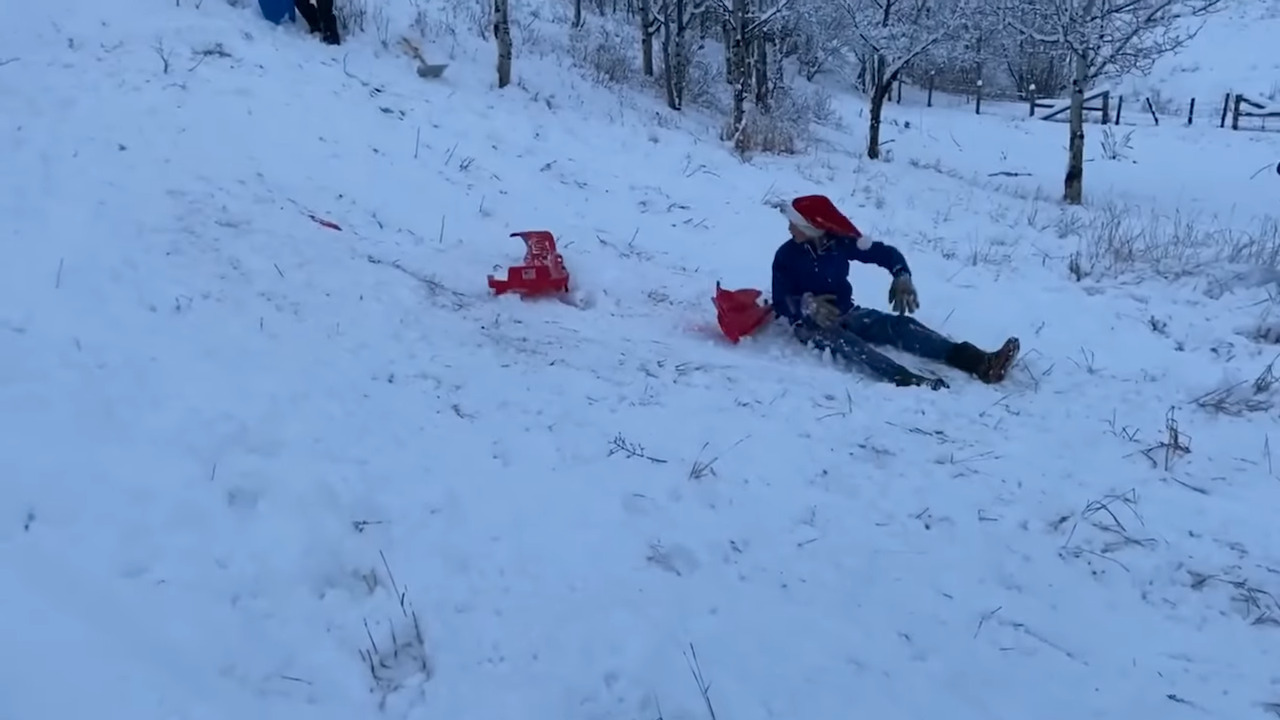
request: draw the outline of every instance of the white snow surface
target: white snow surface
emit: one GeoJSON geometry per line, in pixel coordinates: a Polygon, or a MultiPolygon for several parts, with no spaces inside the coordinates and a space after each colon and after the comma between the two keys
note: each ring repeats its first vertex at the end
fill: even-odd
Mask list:
{"type": "MultiPolygon", "coordinates": [[[[1140,130],[1128,159],[1107,161],[1090,135],[1086,210],[1057,205],[1065,126],[940,109],[890,107],[893,163],[864,163],[859,101],[840,99],[848,127],[823,129],[817,150],[799,157],[738,160],[715,137],[715,120],[672,115],[652,96],[593,86],[555,47],[562,7],[518,27],[517,85],[495,90],[491,49],[458,9],[436,8],[433,51],[453,63],[440,81],[419,80],[410,62],[365,34],[336,49],[225,3],[75,2],[9,6],[0,41],[0,111],[0,472],[0,717],[4,720],[351,717],[672,720],[710,717],[689,666],[694,648],[717,719],[950,718],[954,720],[1264,718],[1280,704],[1280,541],[1276,411],[1215,414],[1191,401],[1231,380],[1253,381],[1278,350],[1251,337],[1275,277],[1216,261],[1182,274],[1137,271],[1072,280],[1066,259],[1083,240],[1069,233],[1114,199],[1133,217],[1178,217],[1216,229],[1265,227],[1280,180],[1254,166],[1279,159],[1277,136],[1194,128],[1140,130]],[[714,332],[713,285],[768,288],[771,255],[786,231],[764,197],[827,192],[866,230],[901,247],[912,264],[928,325],[989,347],[1018,334],[1026,357],[1005,386],[987,387],[943,368],[951,390],[898,389],[853,375],[787,340],[781,329],[732,347],[714,332]],[[484,276],[518,261],[524,248],[509,232],[552,229],[574,276],[573,302],[527,302],[489,294],[484,276]],[[419,618],[430,663],[416,665],[409,610],[419,618]],[[1168,418],[1185,434],[1169,449],[1168,418]],[[1000,185],[996,170],[1027,171],[1000,185]]],[[[863,266],[854,270],[860,301],[882,308],[889,278],[863,266]]]]}
{"type": "MultiPolygon", "coordinates": [[[[1270,49],[1280,31],[1280,4],[1270,0],[1256,2],[1229,0],[1221,5],[1222,11],[1208,17],[1187,20],[1187,28],[1200,28],[1197,34],[1181,51],[1159,59],[1148,75],[1129,77],[1119,83],[1120,88],[1141,97],[1154,95],[1157,103],[1162,99],[1179,106],[1184,116],[1189,98],[1197,98],[1197,115],[1209,123],[1220,112],[1223,96],[1227,93],[1243,93],[1256,101],[1273,102],[1280,101],[1280,55],[1270,49]]],[[[1276,130],[1277,123],[1273,118],[1270,127],[1276,130]]]]}

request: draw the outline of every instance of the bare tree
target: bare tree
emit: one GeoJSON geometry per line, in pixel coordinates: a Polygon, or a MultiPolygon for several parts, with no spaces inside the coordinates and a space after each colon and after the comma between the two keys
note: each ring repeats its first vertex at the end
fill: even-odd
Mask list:
{"type": "MultiPolygon", "coordinates": [[[[751,49],[752,81],[755,93],[755,104],[762,112],[769,112],[771,103],[770,62],[771,55],[770,48],[774,41],[774,33],[771,28],[766,27],[753,38],[751,49]]],[[[762,13],[767,9],[766,4],[770,0],[756,0],[754,9],[758,13],[762,13]]]]}
{"type": "Polygon", "coordinates": [[[507,87],[511,83],[512,42],[510,26],[509,0],[493,0],[493,31],[498,50],[497,72],[499,89],[507,87]]]}
{"type": "Polygon", "coordinates": [[[727,57],[727,79],[731,87],[732,97],[732,109],[727,135],[738,146],[743,137],[742,133],[745,126],[747,101],[750,96],[756,76],[752,60],[753,45],[787,6],[791,0],[780,0],[769,10],[758,9],[754,0],[712,0],[724,14],[727,57]]]}
{"type": "Polygon", "coordinates": [[[1221,9],[1225,0],[1003,0],[1006,4],[1006,21],[1022,36],[1043,44],[1064,48],[1069,54],[1073,67],[1069,116],[1068,165],[1064,180],[1064,203],[1082,204],[1085,136],[1084,111],[1086,91],[1101,78],[1149,71],[1158,59],[1185,46],[1203,26],[1189,22],[1221,9]]]}
{"type": "Polygon", "coordinates": [[[664,82],[668,106],[674,110],[682,110],[688,83],[690,66],[694,50],[691,31],[699,17],[705,10],[705,0],[663,0],[659,14],[662,35],[661,46],[664,82]]]}
{"type": "Polygon", "coordinates": [[[732,98],[730,126],[730,133],[736,142],[745,126],[746,114],[746,102],[750,89],[751,75],[749,71],[749,54],[750,44],[756,30],[753,26],[755,18],[751,10],[750,0],[732,0],[727,26],[729,35],[728,58],[728,80],[731,86],[732,98]]]}
{"type": "Polygon", "coordinates": [[[843,8],[851,20],[865,59],[866,85],[870,95],[870,119],[866,154],[869,159],[877,159],[881,156],[880,137],[883,107],[890,94],[894,84],[907,66],[945,40],[955,31],[973,0],[842,0],[843,8]]]}
{"type": "Polygon", "coordinates": [[[794,59],[802,76],[810,82],[820,73],[831,68],[833,64],[841,64],[851,53],[855,37],[849,15],[829,0],[800,0],[790,5],[787,12],[776,25],[777,43],[776,51],[782,60],[794,59]]]}
{"type": "Polygon", "coordinates": [[[639,0],[639,19],[641,32],[642,52],[642,72],[647,77],[653,77],[655,73],[654,52],[654,38],[661,26],[661,18],[653,12],[652,0],[639,0]]]}

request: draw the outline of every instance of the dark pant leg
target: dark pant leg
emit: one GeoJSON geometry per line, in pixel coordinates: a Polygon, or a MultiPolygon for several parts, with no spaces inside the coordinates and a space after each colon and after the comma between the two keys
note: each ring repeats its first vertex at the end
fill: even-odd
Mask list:
{"type": "Polygon", "coordinates": [[[334,0],[316,0],[318,14],[323,38],[324,42],[331,44],[339,44],[339,35],[338,24],[334,8],[334,0]]]}
{"type": "Polygon", "coordinates": [[[861,368],[878,379],[899,384],[907,384],[909,380],[920,376],[879,351],[853,333],[839,328],[823,329],[802,324],[795,331],[797,338],[821,350],[830,351],[833,357],[844,362],[861,368]]]}
{"type": "Polygon", "coordinates": [[[870,308],[855,308],[842,319],[842,328],[868,343],[893,347],[920,357],[936,361],[946,361],[956,343],[910,316],[887,313],[870,308]]]}
{"type": "Polygon", "coordinates": [[[322,27],[317,9],[309,0],[294,0],[295,7],[298,13],[308,25],[310,32],[314,33],[318,33],[322,31],[322,27]]]}

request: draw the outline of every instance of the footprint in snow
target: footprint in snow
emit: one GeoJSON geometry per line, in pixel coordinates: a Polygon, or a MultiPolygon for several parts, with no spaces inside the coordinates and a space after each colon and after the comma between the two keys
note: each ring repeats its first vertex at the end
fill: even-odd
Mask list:
{"type": "Polygon", "coordinates": [[[679,544],[667,546],[660,543],[652,543],[650,547],[650,551],[646,559],[651,565],[680,577],[690,575],[699,568],[700,564],[694,552],[686,546],[679,544]]]}

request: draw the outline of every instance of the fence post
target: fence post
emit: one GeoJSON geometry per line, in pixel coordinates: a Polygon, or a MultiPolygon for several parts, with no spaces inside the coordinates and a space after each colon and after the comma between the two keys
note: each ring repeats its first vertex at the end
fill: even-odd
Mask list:
{"type": "Polygon", "coordinates": [[[1232,130],[1238,130],[1242,102],[1244,96],[1240,94],[1236,94],[1232,114],[1232,130]]]}
{"type": "Polygon", "coordinates": [[[1034,117],[1036,105],[1036,85],[1032,83],[1028,86],[1029,108],[1029,117],[1034,117]]]}
{"type": "Polygon", "coordinates": [[[1102,94],[1102,124],[1107,126],[1110,122],[1110,94],[1108,90],[1102,94]]]}
{"type": "Polygon", "coordinates": [[[1187,125],[1190,126],[1193,124],[1194,114],[1196,102],[1196,98],[1192,97],[1190,101],[1188,113],[1187,118],[1187,125]]]}
{"type": "Polygon", "coordinates": [[[975,108],[975,114],[981,114],[982,95],[983,85],[982,79],[978,79],[976,83],[975,108]]]}
{"type": "Polygon", "coordinates": [[[1117,103],[1115,119],[1115,123],[1117,126],[1121,124],[1121,119],[1122,115],[1124,95],[1120,95],[1117,99],[1117,103]]]}
{"type": "Polygon", "coordinates": [[[1147,107],[1153,119],[1154,124],[1159,127],[1159,119],[1149,97],[1145,101],[1147,107]]]}
{"type": "Polygon", "coordinates": [[[902,96],[904,80],[900,79],[897,82],[896,104],[901,104],[902,100],[902,96]]]}
{"type": "Polygon", "coordinates": [[[932,102],[935,83],[935,73],[931,71],[928,78],[927,95],[927,107],[932,107],[932,102]]]}
{"type": "Polygon", "coordinates": [[[1229,92],[1225,95],[1221,113],[1220,128],[1225,128],[1230,105],[1231,93],[1229,92]]]}

